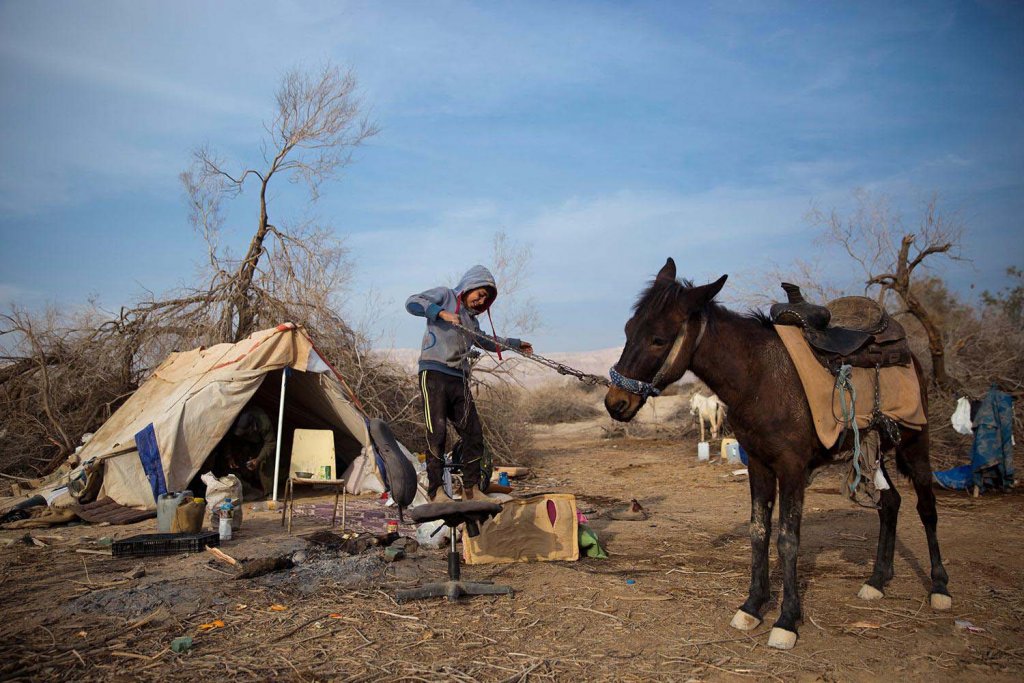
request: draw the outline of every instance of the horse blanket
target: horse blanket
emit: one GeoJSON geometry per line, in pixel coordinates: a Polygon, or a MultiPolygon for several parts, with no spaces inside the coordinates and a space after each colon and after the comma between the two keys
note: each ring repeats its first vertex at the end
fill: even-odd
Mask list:
{"type": "MultiPolygon", "coordinates": [[[[818,438],[826,448],[831,448],[838,440],[843,431],[842,414],[839,391],[835,389],[835,378],[816,358],[799,327],[777,324],[775,328],[796,368],[809,404],[818,438]]],[[[918,378],[912,365],[881,368],[879,375],[880,410],[884,415],[911,429],[920,430],[928,423],[921,399],[918,378]]],[[[851,379],[856,395],[854,410],[858,427],[862,429],[869,425],[874,406],[875,386],[875,370],[868,368],[852,368],[851,379]]]]}

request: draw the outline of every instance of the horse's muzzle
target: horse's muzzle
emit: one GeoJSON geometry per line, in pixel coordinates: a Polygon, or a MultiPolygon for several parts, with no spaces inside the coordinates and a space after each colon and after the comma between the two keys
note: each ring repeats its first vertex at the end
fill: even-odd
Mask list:
{"type": "Polygon", "coordinates": [[[631,420],[642,406],[644,402],[644,398],[636,394],[624,390],[617,387],[611,387],[607,393],[604,402],[605,407],[610,416],[617,421],[626,422],[631,420]]]}

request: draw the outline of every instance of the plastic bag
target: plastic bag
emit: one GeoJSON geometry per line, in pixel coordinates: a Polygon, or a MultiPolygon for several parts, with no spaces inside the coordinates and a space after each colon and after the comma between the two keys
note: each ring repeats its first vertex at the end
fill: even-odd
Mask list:
{"type": "Polygon", "coordinates": [[[416,533],[416,539],[420,546],[432,548],[440,548],[447,542],[449,534],[449,528],[440,520],[430,521],[418,525],[416,533]]]}
{"type": "Polygon", "coordinates": [[[972,424],[970,412],[970,401],[965,397],[959,397],[956,408],[951,417],[951,422],[954,429],[959,433],[964,435],[968,435],[972,434],[972,424]]]}
{"type": "Polygon", "coordinates": [[[219,529],[219,511],[221,503],[226,499],[231,499],[233,505],[231,526],[233,531],[241,528],[243,516],[243,507],[241,503],[243,499],[242,482],[233,474],[218,478],[211,471],[202,475],[201,479],[206,486],[206,499],[208,506],[211,528],[219,529]]]}

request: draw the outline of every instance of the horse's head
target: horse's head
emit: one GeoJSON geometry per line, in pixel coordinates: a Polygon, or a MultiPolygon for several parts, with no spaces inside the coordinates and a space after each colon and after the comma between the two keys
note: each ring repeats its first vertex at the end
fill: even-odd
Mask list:
{"type": "Polygon", "coordinates": [[[648,289],[642,293],[634,308],[634,314],[625,326],[626,342],[620,359],[612,370],[613,385],[606,394],[605,406],[612,418],[621,421],[630,421],[650,395],[657,395],[665,387],[681,378],[690,366],[694,352],[704,333],[709,305],[725,283],[727,275],[712,283],[695,287],[690,282],[677,282],[675,263],[670,257],[648,289]]]}

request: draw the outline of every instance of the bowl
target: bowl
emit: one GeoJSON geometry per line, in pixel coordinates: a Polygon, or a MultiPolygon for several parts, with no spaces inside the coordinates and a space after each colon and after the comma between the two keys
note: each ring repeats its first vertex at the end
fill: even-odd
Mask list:
{"type": "Polygon", "coordinates": [[[314,473],[308,472],[302,472],[296,471],[295,475],[300,478],[307,479],[312,478],[313,474],[314,473]]]}

